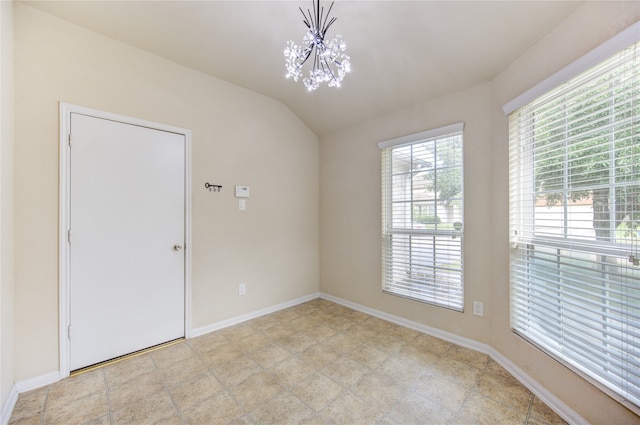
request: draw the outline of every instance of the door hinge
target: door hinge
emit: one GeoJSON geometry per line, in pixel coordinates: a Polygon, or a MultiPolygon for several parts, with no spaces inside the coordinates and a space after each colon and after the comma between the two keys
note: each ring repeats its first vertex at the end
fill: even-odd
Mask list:
{"type": "Polygon", "coordinates": [[[70,341],[71,337],[71,325],[69,325],[68,328],[68,338],[70,341]]]}
{"type": "Polygon", "coordinates": [[[72,237],[72,236],[70,228],[68,231],[68,242],[70,245],[72,237]]]}
{"type": "Polygon", "coordinates": [[[71,146],[72,141],[72,137],[71,133],[69,133],[68,138],[68,145],[71,146]]]}

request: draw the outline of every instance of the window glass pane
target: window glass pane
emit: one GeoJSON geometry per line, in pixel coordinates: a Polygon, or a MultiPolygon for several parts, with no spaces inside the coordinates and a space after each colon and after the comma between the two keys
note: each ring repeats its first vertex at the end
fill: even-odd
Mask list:
{"type": "Polygon", "coordinates": [[[428,229],[435,230],[438,223],[439,218],[436,214],[436,204],[434,200],[430,202],[415,202],[413,205],[414,220],[413,225],[413,229],[428,229]]]}
{"type": "Polygon", "coordinates": [[[412,183],[411,180],[411,174],[407,173],[405,174],[397,174],[392,177],[392,191],[393,202],[410,201],[412,193],[411,192],[412,183]]]}
{"type": "MultiPolygon", "coordinates": [[[[629,186],[626,185],[616,188],[617,222],[615,233],[615,241],[619,243],[632,245],[633,243],[637,246],[640,240],[640,185],[633,185],[629,186]]],[[[636,180],[640,182],[640,177],[636,180]]]]}
{"type": "Polygon", "coordinates": [[[414,172],[425,171],[425,170],[434,169],[436,166],[435,151],[435,141],[426,141],[417,143],[412,145],[413,151],[413,166],[412,168],[414,172]]]}
{"type": "Polygon", "coordinates": [[[411,213],[412,203],[410,202],[396,202],[392,204],[392,227],[396,229],[412,229],[412,211],[411,213]]]}
{"type": "Polygon", "coordinates": [[[438,204],[438,210],[437,214],[438,220],[438,228],[442,230],[460,230],[462,227],[462,199],[451,199],[438,204]]]}
{"type": "Polygon", "coordinates": [[[403,147],[399,147],[392,150],[392,175],[410,173],[412,168],[411,167],[411,160],[412,146],[405,146],[403,147]]]}
{"type": "Polygon", "coordinates": [[[437,195],[434,191],[435,189],[435,176],[433,172],[422,171],[412,174],[413,191],[412,195],[414,200],[434,200],[437,195]]]}

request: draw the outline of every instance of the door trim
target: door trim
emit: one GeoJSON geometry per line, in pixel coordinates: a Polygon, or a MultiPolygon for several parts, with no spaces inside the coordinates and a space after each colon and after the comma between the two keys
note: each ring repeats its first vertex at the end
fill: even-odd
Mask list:
{"type": "Polygon", "coordinates": [[[59,151],[59,365],[61,378],[69,377],[70,371],[70,344],[68,336],[68,329],[70,322],[70,284],[69,280],[70,270],[70,256],[68,238],[68,230],[70,226],[70,153],[69,137],[72,113],[80,114],[158,130],[179,134],[185,136],[185,247],[184,251],[185,261],[185,305],[184,330],[185,338],[189,338],[191,331],[191,131],[186,129],[166,125],[84,107],[67,103],[60,102],[59,107],[60,118],[59,151]]]}

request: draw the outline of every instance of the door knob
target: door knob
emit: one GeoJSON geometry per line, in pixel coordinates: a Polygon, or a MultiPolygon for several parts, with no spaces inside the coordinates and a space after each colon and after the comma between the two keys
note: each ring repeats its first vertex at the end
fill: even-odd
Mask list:
{"type": "Polygon", "coordinates": [[[177,243],[173,245],[174,252],[175,251],[181,251],[183,249],[183,245],[181,243],[177,243]]]}

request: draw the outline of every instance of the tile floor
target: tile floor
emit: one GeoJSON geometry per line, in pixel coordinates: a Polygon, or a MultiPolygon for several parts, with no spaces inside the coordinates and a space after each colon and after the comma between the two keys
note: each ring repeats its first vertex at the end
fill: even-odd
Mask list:
{"type": "Polygon", "coordinates": [[[379,319],[322,299],[315,300],[152,352],[133,357],[20,395],[9,424],[92,424],[238,424],[348,424],[404,425],[417,424],[560,424],[565,422],[488,356],[379,319]]]}

